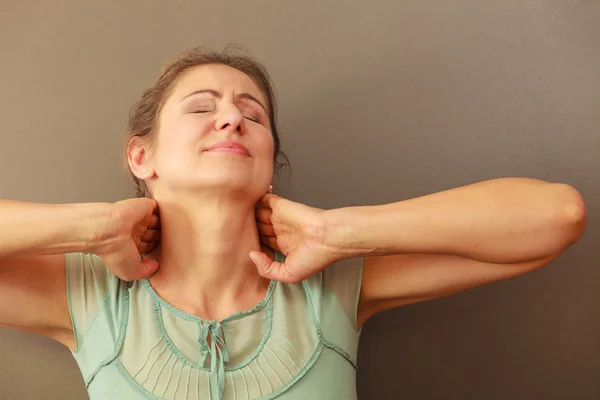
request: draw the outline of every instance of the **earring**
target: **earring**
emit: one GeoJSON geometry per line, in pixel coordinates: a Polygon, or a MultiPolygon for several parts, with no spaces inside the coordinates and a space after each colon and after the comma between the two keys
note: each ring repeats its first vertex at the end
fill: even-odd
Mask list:
{"type": "Polygon", "coordinates": [[[147,169],[143,169],[142,172],[144,173],[148,173],[148,170],[147,169]]]}

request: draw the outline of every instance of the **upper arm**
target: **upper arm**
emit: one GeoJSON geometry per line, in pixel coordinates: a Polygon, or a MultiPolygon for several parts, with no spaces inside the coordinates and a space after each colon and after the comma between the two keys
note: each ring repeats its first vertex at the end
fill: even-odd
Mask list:
{"type": "Polygon", "coordinates": [[[100,257],[89,253],[68,253],[54,255],[9,257],[0,260],[0,326],[42,335],[50,337],[64,344],[72,350],[76,352],[87,330],[101,310],[110,290],[110,286],[117,278],[108,269],[100,257]]]}
{"type": "Polygon", "coordinates": [[[382,311],[392,308],[449,295],[482,285],[518,276],[539,268],[551,262],[554,258],[550,258],[512,264],[500,264],[488,263],[450,255],[434,254],[402,254],[398,255],[365,257],[364,261],[363,280],[358,309],[358,322],[360,326],[370,317],[382,311]]]}
{"type": "Polygon", "coordinates": [[[38,256],[17,256],[0,259],[0,325],[7,328],[16,329],[51,337],[69,346],[69,339],[72,328],[66,291],[66,271],[64,254],[38,256]]]}

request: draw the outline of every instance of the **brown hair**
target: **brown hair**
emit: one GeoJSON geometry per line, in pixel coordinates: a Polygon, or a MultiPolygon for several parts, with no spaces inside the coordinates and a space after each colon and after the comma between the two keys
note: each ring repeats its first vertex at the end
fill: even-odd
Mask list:
{"type": "Polygon", "coordinates": [[[130,169],[127,160],[127,146],[131,138],[139,137],[152,143],[154,134],[158,129],[159,115],[165,103],[181,74],[193,67],[210,64],[220,64],[232,67],[246,74],[255,82],[266,98],[268,115],[274,143],[274,165],[276,170],[289,164],[288,157],[280,150],[280,141],[276,123],[276,99],[274,89],[269,75],[262,64],[242,52],[239,46],[228,46],[220,51],[212,50],[199,45],[181,53],[167,64],[153,86],[143,92],[142,96],[133,106],[130,111],[125,146],[125,163],[129,177],[135,187],[137,197],[152,197],[146,182],[137,178],[130,169]]]}

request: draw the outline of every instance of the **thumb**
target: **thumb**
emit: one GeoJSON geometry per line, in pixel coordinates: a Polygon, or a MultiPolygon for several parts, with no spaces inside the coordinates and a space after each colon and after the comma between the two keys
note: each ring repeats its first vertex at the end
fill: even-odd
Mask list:
{"type": "Polygon", "coordinates": [[[257,251],[252,251],[248,254],[255,264],[260,275],[268,279],[288,283],[297,283],[301,281],[288,271],[285,263],[281,263],[273,260],[264,253],[257,251]]]}
{"type": "Polygon", "coordinates": [[[138,262],[134,270],[126,271],[121,271],[121,279],[128,281],[132,281],[147,278],[154,274],[159,268],[158,261],[148,259],[150,260],[143,260],[138,262]]]}
{"type": "Polygon", "coordinates": [[[265,277],[270,278],[273,272],[273,265],[275,262],[265,254],[259,251],[250,251],[249,256],[256,266],[260,274],[265,277]]]}
{"type": "Polygon", "coordinates": [[[155,199],[145,198],[137,198],[129,200],[137,218],[141,219],[146,218],[151,215],[159,207],[155,199]]]}
{"type": "Polygon", "coordinates": [[[251,251],[249,254],[250,257],[255,264],[260,275],[268,279],[275,280],[280,280],[279,274],[282,264],[278,262],[273,260],[264,253],[259,251],[251,251]]]}
{"type": "Polygon", "coordinates": [[[112,272],[121,279],[125,281],[132,281],[148,277],[155,273],[159,267],[158,261],[150,259],[144,260],[140,255],[135,244],[132,242],[120,251],[105,255],[101,257],[112,272]]]}
{"type": "Polygon", "coordinates": [[[139,263],[138,268],[139,279],[144,278],[146,278],[152,275],[159,269],[159,265],[157,260],[149,259],[147,260],[143,260],[139,263]]]}

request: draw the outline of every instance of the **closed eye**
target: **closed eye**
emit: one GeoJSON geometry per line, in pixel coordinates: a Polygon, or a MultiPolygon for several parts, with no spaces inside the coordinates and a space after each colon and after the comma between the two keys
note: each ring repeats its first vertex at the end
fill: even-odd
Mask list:
{"type": "Polygon", "coordinates": [[[250,114],[252,115],[246,115],[243,117],[249,120],[260,124],[261,120],[259,116],[254,115],[250,114]]]}
{"type": "Polygon", "coordinates": [[[197,101],[188,105],[185,110],[189,113],[195,114],[208,113],[216,110],[216,105],[214,101],[210,100],[206,101],[206,100],[202,101],[197,101]]]}
{"type": "Polygon", "coordinates": [[[211,108],[205,107],[207,108],[199,108],[193,109],[189,112],[191,113],[195,113],[196,114],[201,113],[205,113],[213,111],[211,108]]]}

